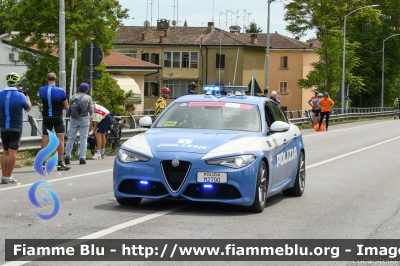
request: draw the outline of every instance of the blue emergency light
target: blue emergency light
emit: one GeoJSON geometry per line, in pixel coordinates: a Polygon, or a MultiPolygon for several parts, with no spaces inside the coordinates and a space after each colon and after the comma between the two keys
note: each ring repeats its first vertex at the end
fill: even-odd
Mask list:
{"type": "Polygon", "coordinates": [[[205,91],[218,92],[222,91],[222,86],[214,85],[205,85],[207,86],[203,86],[203,90],[205,91]]]}

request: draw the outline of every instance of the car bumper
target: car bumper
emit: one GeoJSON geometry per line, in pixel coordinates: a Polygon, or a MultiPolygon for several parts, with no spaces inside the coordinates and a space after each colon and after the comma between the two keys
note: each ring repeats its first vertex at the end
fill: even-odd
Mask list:
{"type": "Polygon", "coordinates": [[[249,206],[253,203],[255,191],[259,160],[258,158],[251,164],[245,167],[239,169],[235,169],[221,166],[208,165],[200,159],[204,155],[192,153],[185,154],[185,156],[178,156],[168,153],[163,153],[162,157],[157,155],[157,159],[153,158],[146,162],[122,163],[116,158],[114,163],[113,178],[113,184],[114,194],[116,198],[129,198],[136,197],[152,199],[160,199],[169,197],[178,198],[182,197],[192,201],[201,202],[218,202],[238,205],[249,206]],[[173,186],[167,177],[164,170],[166,161],[172,160],[170,158],[176,158],[182,162],[186,162],[190,165],[185,179],[181,184],[179,188],[173,186]],[[207,183],[206,188],[204,183],[197,183],[197,172],[227,173],[227,183],[207,183]]]}

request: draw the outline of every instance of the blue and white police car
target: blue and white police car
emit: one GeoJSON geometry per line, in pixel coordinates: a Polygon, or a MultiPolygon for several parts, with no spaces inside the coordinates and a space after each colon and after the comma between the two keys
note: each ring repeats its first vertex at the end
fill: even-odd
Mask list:
{"type": "Polygon", "coordinates": [[[138,205],[142,199],[184,198],[191,201],[204,202],[216,202],[248,206],[255,212],[263,212],[267,198],[281,192],[288,196],[302,196],[305,186],[305,151],[301,132],[297,126],[290,123],[278,105],[270,99],[263,97],[246,96],[239,90],[244,87],[216,87],[204,87],[208,91],[206,95],[190,95],[181,97],[172,102],[153,124],[150,117],[144,117],[138,122],[143,126],[149,126],[148,130],[127,140],[119,149],[114,163],[113,184],[115,198],[121,205],[138,205]],[[220,89],[226,89],[237,92],[221,95],[220,89]]]}

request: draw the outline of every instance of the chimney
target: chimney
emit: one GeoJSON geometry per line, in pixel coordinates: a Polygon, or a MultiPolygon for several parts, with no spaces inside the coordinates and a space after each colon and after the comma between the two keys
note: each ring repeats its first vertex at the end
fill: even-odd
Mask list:
{"type": "Polygon", "coordinates": [[[145,33],[142,33],[142,40],[146,39],[145,38],[145,33]]]}
{"type": "Polygon", "coordinates": [[[213,31],[214,29],[214,22],[208,22],[207,34],[208,33],[209,33],[213,31]]]}
{"type": "Polygon", "coordinates": [[[163,39],[163,36],[162,35],[158,36],[160,37],[160,41],[158,42],[162,43],[163,39]]]}
{"type": "Polygon", "coordinates": [[[258,44],[258,34],[253,34],[255,33],[251,34],[251,43],[254,44],[258,44]]]}
{"type": "Polygon", "coordinates": [[[311,48],[313,48],[313,43],[311,41],[309,44],[310,49],[311,48]]]}
{"type": "Polygon", "coordinates": [[[164,29],[164,37],[167,37],[167,34],[168,30],[166,29],[164,29]]]}

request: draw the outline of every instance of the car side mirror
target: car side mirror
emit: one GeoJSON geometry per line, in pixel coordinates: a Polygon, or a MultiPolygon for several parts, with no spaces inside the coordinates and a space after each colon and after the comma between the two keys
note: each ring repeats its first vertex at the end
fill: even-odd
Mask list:
{"type": "Polygon", "coordinates": [[[142,117],[139,121],[139,125],[142,127],[146,128],[150,128],[153,122],[150,116],[144,116],[146,117],[142,117]]]}
{"type": "Polygon", "coordinates": [[[284,132],[288,131],[290,128],[290,124],[289,124],[285,122],[279,121],[275,121],[271,126],[269,132],[268,130],[268,135],[271,134],[275,133],[284,132]]]}

